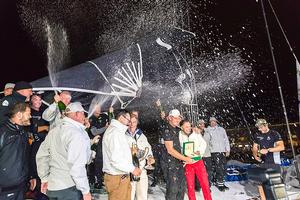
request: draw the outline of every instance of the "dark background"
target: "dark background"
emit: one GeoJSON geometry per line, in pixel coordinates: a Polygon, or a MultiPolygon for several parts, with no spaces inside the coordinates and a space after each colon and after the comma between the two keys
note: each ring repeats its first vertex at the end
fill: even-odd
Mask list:
{"type": "MultiPolygon", "coordinates": [[[[283,122],[283,118],[282,109],[278,99],[279,95],[270,53],[264,24],[260,4],[253,0],[219,0],[217,1],[212,1],[204,8],[195,5],[192,15],[202,13],[213,16],[215,19],[214,23],[219,26],[223,36],[228,42],[237,46],[241,49],[245,48],[249,52],[250,50],[254,62],[253,71],[260,76],[254,76],[251,88],[253,91],[241,90],[236,94],[242,107],[248,100],[251,95],[264,88],[264,94],[258,95],[258,99],[250,102],[254,107],[259,106],[265,111],[265,115],[277,113],[276,119],[272,119],[273,122],[283,122]],[[272,96],[278,100],[274,104],[272,101],[272,96]],[[252,33],[252,38],[248,37],[248,33],[252,33]],[[246,30],[244,34],[240,30],[246,30]],[[260,100],[264,103],[259,102],[253,103],[260,100]]],[[[19,2],[11,0],[2,0],[0,3],[0,58],[1,72],[0,87],[3,88],[6,82],[16,82],[21,80],[32,81],[47,75],[46,60],[46,56],[32,40],[22,25],[19,11],[17,6],[19,2]]],[[[267,8],[267,13],[269,22],[269,26],[274,46],[274,51],[277,63],[282,88],[287,106],[289,118],[293,121],[298,121],[298,107],[296,77],[296,69],[295,62],[269,8],[267,8]]],[[[271,0],[289,40],[298,58],[300,54],[299,50],[300,42],[299,34],[300,32],[300,17],[299,13],[300,1],[296,0],[271,0]]],[[[95,55],[85,52],[85,47],[80,50],[80,57],[73,55],[69,66],[73,66],[100,55],[95,55]]],[[[244,112],[252,112],[251,108],[243,107],[244,112]]],[[[199,28],[196,21],[193,28],[196,32],[199,28]]],[[[198,4],[198,1],[193,1],[194,4],[198,4]]],[[[265,1],[266,8],[268,3],[265,1]]]]}

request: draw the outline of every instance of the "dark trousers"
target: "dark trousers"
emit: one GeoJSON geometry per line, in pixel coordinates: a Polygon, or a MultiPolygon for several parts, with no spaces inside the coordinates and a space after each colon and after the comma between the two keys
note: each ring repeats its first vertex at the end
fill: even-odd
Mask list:
{"type": "Polygon", "coordinates": [[[166,200],[183,200],[186,188],[186,182],[185,177],[183,165],[175,163],[177,164],[175,166],[174,163],[170,162],[169,161],[167,170],[166,189],[166,200]]]}
{"type": "Polygon", "coordinates": [[[224,182],[225,170],[226,158],[225,153],[221,152],[219,154],[219,152],[217,153],[211,153],[212,166],[212,170],[214,174],[214,181],[218,184],[223,184],[224,182]]]}
{"type": "Polygon", "coordinates": [[[204,163],[208,176],[208,178],[210,186],[211,186],[213,178],[212,166],[212,162],[211,157],[204,157],[202,158],[204,162],[204,163]]]}
{"type": "Polygon", "coordinates": [[[49,200],[81,200],[82,198],[82,193],[78,190],[77,190],[75,186],[69,188],[61,190],[53,191],[48,190],[47,193],[49,200]]]}
{"type": "Polygon", "coordinates": [[[104,174],[102,170],[103,166],[103,162],[102,145],[102,141],[99,141],[98,145],[97,143],[96,157],[94,163],[94,172],[97,179],[97,181],[95,181],[101,185],[103,185],[103,182],[104,174]]]}
{"type": "Polygon", "coordinates": [[[4,191],[0,192],[0,200],[24,200],[24,188],[20,188],[16,189],[8,191],[4,191]]]}
{"type": "Polygon", "coordinates": [[[155,167],[153,173],[153,175],[154,181],[158,181],[159,178],[160,180],[160,178],[165,180],[165,176],[163,172],[162,165],[163,167],[163,165],[162,161],[163,163],[161,152],[162,144],[156,144],[155,146],[154,144],[153,155],[155,159],[155,167]]]}

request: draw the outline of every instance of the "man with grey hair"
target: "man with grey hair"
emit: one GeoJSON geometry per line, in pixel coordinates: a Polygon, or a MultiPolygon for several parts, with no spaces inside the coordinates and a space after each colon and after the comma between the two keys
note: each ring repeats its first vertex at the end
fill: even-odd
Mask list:
{"type": "Polygon", "coordinates": [[[214,173],[214,179],[216,186],[222,192],[229,188],[224,184],[224,180],[226,165],[226,159],[230,154],[230,146],[228,138],[226,132],[224,128],[218,125],[218,120],[214,117],[210,117],[210,121],[209,119],[210,125],[206,130],[210,135],[211,139],[210,145],[212,164],[212,170],[214,173]]]}
{"type": "Polygon", "coordinates": [[[45,140],[41,145],[39,149],[36,157],[38,174],[41,180],[41,191],[47,194],[50,200],[81,200],[83,195],[83,200],[91,200],[90,190],[85,165],[89,163],[92,157],[90,146],[90,140],[84,126],[85,120],[84,110],[80,102],[69,103],[65,111],[65,116],[57,126],[50,131],[45,140]]]}
{"type": "Polygon", "coordinates": [[[4,92],[4,96],[6,96],[11,95],[15,86],[15,84],[13,83],[6,83],[4,89],[3,94],[4,92]]]}
{"type": "Polygon", "coordinates": [[[63,113],[59,110],[58,104],[60,101],[66,106],[68,106],[70,104],[71,100],[71,93],[68,91],[63,91],[59,94],[56,94],[54,97],[54,102],[43,112],[42,117],[42,118],[50,123],[50,127],[49,130],[53,129],[54,127],[58,125],[63,117],[63,113]]]}

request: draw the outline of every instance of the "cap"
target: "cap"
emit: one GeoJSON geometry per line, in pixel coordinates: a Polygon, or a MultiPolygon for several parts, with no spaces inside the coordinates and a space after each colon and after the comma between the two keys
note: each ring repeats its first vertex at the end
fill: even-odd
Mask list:
{"type": "Polygon", "coordinates": [[[258,127],[262,125],[267,125],[268,124],[266,120],[264,119],[257,119],[256,122],[255,126],[258,127]]]}
{"type": "Polygon", "coordinates": [[[182,117],[179,110],[175,109],[174,109],[169,112],[169,116],[178,117],[182,118],[182,117]]]}
{"type": "Polygon", "coordinates": [[[19,81],[21,82],[17,82],[14,87],[15,92],[16,91],[26,89],[32,89],[32,85],[30,83],[23,81],[19,81]]]}
{"type": "Polygon", "coordinates": [[[202,119],[201,118],[198,122],[198,124],[202,124],[201,123],[205,124],[205,121],[202,119]]]}
{"type": "Polygon", "coordinates": [[[211,122],[212,121],[217,121],[215,122],[219,121],[214,117],[210,117],[209,121],[211,122]]]}
{"type": "Polygon", "coordinates": [[[72,102],[74,103],[70,103],[66,108],[65,111],[66,113],[79,112],[86,112],[82,106],[83,105],[79,102],[72,102]]]}
{"type": "Polygon", "coordinates": [[[4,89],[14,88],[15,86],[15,84],[13,83],[6,83],[4,89]]]}

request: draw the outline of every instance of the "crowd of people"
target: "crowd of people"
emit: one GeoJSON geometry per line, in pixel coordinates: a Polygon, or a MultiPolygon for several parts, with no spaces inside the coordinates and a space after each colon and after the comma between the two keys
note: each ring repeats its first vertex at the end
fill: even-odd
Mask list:
{"type": "MultiPolygon", "coordinates": [[[[201,189],[205,200],[212,200],[211,189],[213,185],[223,192],[229,189],[224,183],[224,178],[226,171],[226,159],[230,154],[230,145],[225,129],[221,127],[215,117],[210,117],[208,128],[203,119],[198,120],[197,124],[193,125],[188,119],[184,119],[179,110],[174,109],[166,114],[159,100],[156,103],[160,124],[157,132],[159,140],[154,145],[148,142],[147,137],[139,127],[140,120],[138,111],[121,109],[116,111],[111,107],[104,113],[99,104],[94,105],[93,112],[90,118],[86,118],[86,112],[80,102],[72,102],[72,94],[66,90],[54,95],[53,103],[46,107],[42,104],[42,95],[33,93],[31,84],[23,81],[14,84],[10,83],[5,85],[4,96],[0,101],[0,200],[23,200],[26,191],[35,191],[34,196],[52,200],[92,200],[91,190],[97,190],[101,193],[108,193],[108,200],[148,200],[148,170],[152,170],[154,165],[152,188],[156,186],[160,179],[166,183],[165,200],[183,200],[186,191],[190,200],[196,200],[195,190],[201,189]],[[66,107],[61,108],[58,104],[62,104],[66,107]]],[[[278,161],[280,152],[285,149],[279,133],[273,130],[269,130],[267,120],[259,119],[256,124],[261,134],[256,135],[253,147],[254,158],[261,163],[261,167],[280,169],[278,161]]]]}

